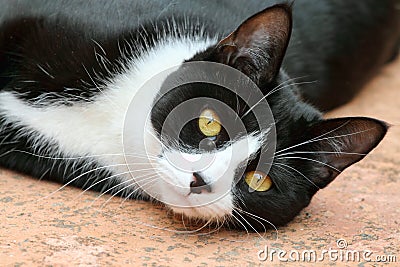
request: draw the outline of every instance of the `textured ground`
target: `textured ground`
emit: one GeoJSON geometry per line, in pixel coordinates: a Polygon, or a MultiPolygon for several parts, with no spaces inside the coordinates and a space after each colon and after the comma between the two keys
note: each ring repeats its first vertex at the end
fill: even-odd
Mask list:
{"type": "MultiPolygon", "coordinates": [[[[362,162],[350,168],[326,189],[318,193],[308,208],[286,227],[280,228],[278,234],[270,232],[261,236],[242,232],[223,230],[216,233],[206,234],[213,229],[205,229],[197,234],[179,234],[173,230],[186,230],[181,221],[168,215],[164,209],[145,202],[129,201],[121,204],[121,199],[112,199],[103,207],[109,196],[104,196],[94,202],[97,194],[91,193],[80,194],[80,190],[69,187],[53,194],[60,185],[33,179],[7,170],[0,170],[0,266],[56,266],[91,265],[106,266],[111,265],[156,266],[248,266],[269,264],[270,258],[265,262],[259,261],[257,253],[267,245],[269,250],[296,250],[301,254],[306,250],[314,250],[320,258],[324,250],[331,251],[331,261],[327,253],[321,265],[351,265],[346,260],[346,252],[353,251],[364,253],[372,260],[381,255],[397,255],[397,265],[400,261],[400,119],[400,60],[385,69],[362,93],[354,102],[328,115],[333,116],[366,115],[385,120],[394,125],[384,142],[362,162]],[[341,239],[340,247],[347,241],[347,247],[340,250],[336,241],[341,239]]],[[[361,258],[358,266],[380,265],[381,263],[367,263],[361,258]]],[[[283,264],[275,253],[273,263],[283,264]]],[[[291,252],[293,259],[297,257],[296,252],[291,252]]],[[[280,254],[285,260],[289,255],[280,254]]]]}

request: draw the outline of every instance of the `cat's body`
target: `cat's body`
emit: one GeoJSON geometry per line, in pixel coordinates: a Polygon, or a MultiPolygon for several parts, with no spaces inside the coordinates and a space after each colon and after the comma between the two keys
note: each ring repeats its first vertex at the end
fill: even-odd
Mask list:
{"type": "MultiPolygon", "coordinates": [[[[294,19],[292,38],[284,58],[292,27],[291,9],[285,5],[265,10],[241,24],[247,18],[278,1],[190,1],[154,2],[102,1],[4,1],[1,13],[0,39],[1,77],[0,103],[1,125],[0,162],[3,166],[33,175],[99,191],[133,197],[155,198],[188,216],[208,219],[227,218],[236,212],[240,227],[248,221],[253,229],[268,224],[285,224],[308,204],[313,194],[328,184],[345,168],[361,159],[378,144],[386,132],[386,124],[369,118],[351,118],[323,121],[319,111],[301,100],[298,95],[299,89],[306,101],[313,103],[323,111],[348,101],[387,62],[395,55],[400,37],[399,1],[323,1],[299,0],[293,5],[294,19]],[[251,108],[220,88],[209,85],[188,85],[170,92],[155,102],[164,80],[151,87],[132,108],[131,103],[148,79],[167,69],[181,65],[184,61],[193,62],[204,61],[221,63],[236,68],[252,79],[266,96],[275,121],[277,155],[269,172],[273,186],[265,192],[250,192],[244,178],[236,177],[239,168],[246,173],[253,171],[268,136],[265,132],[272,129],[262,129],[253,123],[254,115],[245,116],[251,108]],[[197,96],[215,99],[238,111],[247,131],[228,138],[218,125],[210,130],[219,130],[215,136],[209,136],[189,123],[179,137],[180,147],[159,138],[167,115],[179,104],[197,96]],[[216,161],[208,169],[185,171],[173,167],[165,158],[174,158],[176,154],[184,154],[185,158],[203,154],[212,155],[216,161]],[[143,178],[143,187],[157,180],[152,175],[158,171],[169,179],[159,179],[148,192],[143,192],[137,185],[143,178]],[[124,116],[129,107],[140,115],[129,124],[124,116]],[[215,147],[206,151],[198,146],[203,139],[212,142],[215,147]],[[226,167],[225,179],[217,179],[218,172],[226,167]],[[312,82],[296,87],[295,82],[312,82]],[[127,138],[124,134],[126,126],[130,131],[127,138]],[[287,74],[280,69],[282,60],[287,74]],[[143,159],[146,150],[151,159],[143,159]],[[149,143],[149,147],[143,147],[143,140],[149,143]],[[232,151],[247,151],[232,155],[232,151]],[[247,160],[251,161],[245,166],[240,165],[247,160]],[[228,34],[241,25],[233,34],[228,34]]],[[[193,106],[194,116],[200,116],[206,109],[193,106]]],[[[173,121],[179,123],[181,114],[177,114],[173,121]]],[[[173,77],[180,71],[168,73],[173,77]]]]}
{"type": "MultiPolygon", "coordinates": [[[[359,1],[319,1],[303,0],[295,2],[294,28],[287,54],[285,58],[284,67],[291,77],[303,77],[304,80],[313,81],[317,80],[320,85],[316,90],[314,85],[303,85],[305,93],[311,102],[321,109],[326,110],[347,102],[378,71],[380,67],[393,57],[399,44],[398,38],[399,34],[398,0],[388,0],[378,2],[373,0],[359,1]],[[345,85],[340,80],[346,80],[345,85]]],[[[99,1],[95,3],[90,1],[67,1],[19,0],[11,2],[5,0],[0,11],[0,21],[4,21],[17,17],[43,16],[51,20],[61,18],[72,25],[76,25],[76,30],[90,38],[98,38],[131,31],[139,26],[164,18],[191,16],[198,18],[212,30],[211,35],[226,36],[248,17],[273,4],[283,2],[278,0],[258,1],[151,1],[99,1]]]]}

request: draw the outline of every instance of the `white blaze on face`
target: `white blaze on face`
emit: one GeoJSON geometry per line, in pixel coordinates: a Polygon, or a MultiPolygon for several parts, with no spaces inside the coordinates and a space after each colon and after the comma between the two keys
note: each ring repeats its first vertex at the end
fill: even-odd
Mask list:
{"type": "Polygon", "coordinates": [[[183,153],[181,152],[180,154],[183,159],[190,162],[195,163],[200,161],[202,157],[202,155],[200,154],[193,154],[183,153]]]}
{"type": "Polygon", "coordinates": [[[260,133],[259,135],[250,135],[242,138],[219,150],[212,152],[200,154],[193,151],[186,153],[175,150],[166,151],[163,155],[159,162],[163,169],[167,170],[158,183],[158,185],[151,190],[159,191],[150,194],[157,194],[160,200],[172,208],[175,212],[182,213],[190,217],[205,218],[203,219],[218,218],[231,214],[233,207],[233,198],[231,190],[234,185],[234,179],[239,165],[245,164],[250,157],[259,150],[262,144],[263,137],[260,133]],[[206,183],[211,186],[211,192],[204,191],[200,194],[194,194],[190,192],[190,184],[193,179],[193,172],[201,173],[206,183]]]}

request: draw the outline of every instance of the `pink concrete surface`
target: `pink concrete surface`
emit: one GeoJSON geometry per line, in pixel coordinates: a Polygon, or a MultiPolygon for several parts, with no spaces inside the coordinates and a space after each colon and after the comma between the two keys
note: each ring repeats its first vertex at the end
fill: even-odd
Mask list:
{"type": "MultiPolygon", "coordinates": [[[[35,179],[7,170],[0,170],[0,266],[181,266],[265,266],[271,264],[269,260],[262,262],[258,260],[257,253],[267,245],[269,249],[298,250],[300,254],[305,250],[315,250],[320,256],[323,250],[335,249],[344,252],[351,250],[361,252],[370,250],[372,260],[381,255],[397,255],[397,262],[393,266],[400,266],[400,192],[400,59],[389,66],[351,103],[331,113],[328,117],[345,116],[372,116],[389,122],[393,125],[387,137],[377,149],[363,161],[348,169],[330,186],[316,195],[311,204],[288,226],[280,228],[278,233],[271,231],[260,234],[224,229],[217,230],[206,228],[196,232],[197,226],[184,226],[179,217],[174,217],[162,207],[139,201],[127,201],[122,203],[122,199],[105,196],[97,198],[98,194],[91,192],[82,193],[79,189],[68,187],[58,191],[60,185],[35,179]],[[348,242],[345,249],[339,250],[337,242],[340,238],[348,242]],[[194,232],[182,234],[190,229],[194,232]]],[[[326,255],[325,260],[311,265],[378,266],[382,263],[360,261],[353,264],[344,260],[330,261],[326,255]]],[[[275,256],[273,263],[284,265],[275,256]]],[[[296,263],[305,266],[305,262],[296,263]]]]}

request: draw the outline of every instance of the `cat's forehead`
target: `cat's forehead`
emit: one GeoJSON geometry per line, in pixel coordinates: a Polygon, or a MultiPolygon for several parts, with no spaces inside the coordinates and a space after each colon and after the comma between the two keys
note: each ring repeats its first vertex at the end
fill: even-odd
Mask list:
{"type": "Polygon", "coordinates": [[[200,96],[206,96],[228,102],[234,102],[237,97],[244,99],[251,100],[249,95],[253,94],[255,98],[263,96],[258,87],[251,79],[238,70],[230,66],[218,63],[206,61],[188,61],[183,63],[173,71],[169,73],[163,82],[159,91],[159,98],[156,102],[168,96],[168,95],[179,96],[179,100],[200,96]]]}
{"type": "Polygon", "coordinates": [[[245,101],[241,95],[235,91],[229,88],[224,87],[220,85],[204,82],[193,82],[195,83],[190,83],[179,85],[165,93],[163,95],[158,101],[155,105],[159,103],[163,105],[167,108],[173,109],[174,108],[183,102],[186,101],[197,98],[204,98],[200,101],[192,102],[192,109],[198,108],[196,109],[202,108],[206,106],[213,105],[217,102],[223,102],[228,106],[232,108],[239,103],[241,104],[245,104],[245,101]]]}
{"type": "MultiPolygon", "coordinates": [[[[244,139],[248,140],[257,135],[257,146],[251,145],[244,147],[241,151],[256,151],[260,149],[260,136],[265,137],[267,133],[275,133],[274,126],[274,118],[266,100],[265,96],[255,83],[242,73],[232,67],[210,62],[188,62],[169,74],[163,82],[158,96],[154,101],[151,112],[151,123],[160,141],[168,148],[189,154],[205,153],[211,151],[222,151],[244,139]]],[[[273,134],[269,137],[272,144],[276,141],[273,134]]],[[[236,152],[248,158],[247,153],[236,152]]]]}

